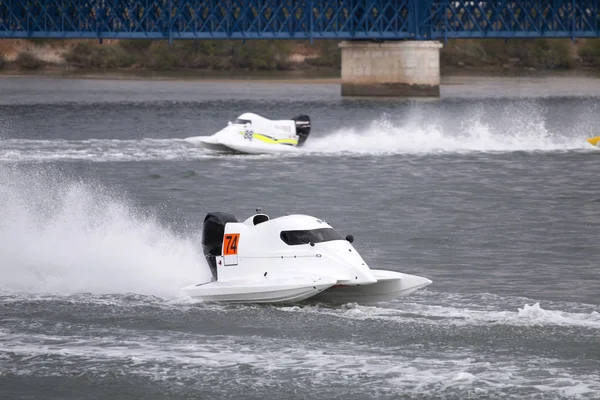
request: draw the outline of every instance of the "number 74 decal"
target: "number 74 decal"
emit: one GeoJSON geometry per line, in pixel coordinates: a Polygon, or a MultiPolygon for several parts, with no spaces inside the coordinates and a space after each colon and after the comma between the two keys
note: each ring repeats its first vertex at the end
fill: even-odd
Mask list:
{"type": "Polygon", "coordinates": [[[237,255],[238,250],[238,246],[240,234],[238,233],[234,233],[236,234],[227,234],[224,236],[224,240],[223,255],[237,255]]]}

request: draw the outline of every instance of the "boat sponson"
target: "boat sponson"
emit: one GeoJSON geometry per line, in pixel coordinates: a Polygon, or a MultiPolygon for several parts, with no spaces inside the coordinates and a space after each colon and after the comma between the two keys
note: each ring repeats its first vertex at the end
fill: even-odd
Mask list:
{"type": "Polygon", "coordinates": [[[345,285],[336,285],[318,294],[310,299],[313,300],[327,303],[340,304],[350,303],[369,304],[388,301],[407,296],[424,287],[428,286],[432,281],[423,277],[391,271],[383,270],[371,270],[376,278],[378,283],[366,285],[347,286],[345,285]]]}
{"type": "Polygon", "coordinates": [[[305,276],[300,277],[278,278],[264,278],[256,280],[243,280],[222,282],[218,281],[186,287],[182,289],[189,296],[211,302],[274,303],[295,303],[311,297],[327,289],[336,284],[337,280],[325,277],[305,276]]]}

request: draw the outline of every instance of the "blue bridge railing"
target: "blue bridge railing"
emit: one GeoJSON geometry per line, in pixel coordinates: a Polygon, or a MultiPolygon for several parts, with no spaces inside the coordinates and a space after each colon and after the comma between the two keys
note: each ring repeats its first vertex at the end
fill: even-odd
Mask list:
{"type": "Polygon", "coordinates": [[[0,0],[0,38],[70,38],[221,39],[377,39],[445,40],[451,38],[555,38],[600,37],[599,0],[554,0],[470,1],[396,0],[202,0],[0,0]]]}

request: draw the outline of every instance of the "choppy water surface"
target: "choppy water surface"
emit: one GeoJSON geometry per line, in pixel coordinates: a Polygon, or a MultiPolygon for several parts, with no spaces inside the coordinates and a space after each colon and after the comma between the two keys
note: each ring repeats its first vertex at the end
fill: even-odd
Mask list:
{"type": "Polygon", "coordinates": [[[599,398],[600,392],[600,258],[597,247],[600,228],[600,153],[584,140],[599,133],[599,82],[592,80],[474,80],[469,84],[445,84],[440,100],[341,99],[338,85],[211,82],[78,80],[5,78],[0,79],[0,393],[9,399],[168,398],[294,399],[433,398],[599,398]],[[371,266],[427,276],[434,284],[410,297],[376,306],[302,304],[297,306],[209,305],[182,297],[181,286],[208,280],[209,272],[201,253],[201,221],[208,211],[228,211],[243,219],[261,206],[270,216],[303,212],[324,218],[344,234],[353,233],[356,247],[371,266]],[[306,112],[313,120],[313,132],[301,154],[274,156],[215,155],[185,143],[183,137],[210,134],[246,110],[274,118],[288,118],[306,112]]]}

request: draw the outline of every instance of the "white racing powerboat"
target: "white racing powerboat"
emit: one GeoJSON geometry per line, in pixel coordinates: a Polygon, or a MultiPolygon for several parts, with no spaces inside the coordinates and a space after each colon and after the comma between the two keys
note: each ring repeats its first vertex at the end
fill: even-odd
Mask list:
{"type": "Polygon", "coordinates": [[[304,144],[310,134],[311,126],[311,119],[305,115],[301,115],[289,120],[270,120],[254,113],[244,113],[232,122],[230,121],[227,126],[214,134],[209,136],[196,136],[183,139],[190,143],[210,150],[226,152],[235,152],[253,154],[275,153],[295,151],[304,144]]]}
{"type": "Polygon", "coordinates": [[[408,295],[431,284],[431,280],[423,277],[387,270],[371,269],[352,245],[353,238],[350,234],[344,238],[325,221],[306,215],[290,215],[272,218],[258,210],[256,214],[241,222],[231,214],[219,212],[208,213],[204,220],[202,243],[204,252],[212,272],[212,281],[184,287],[182,291],[188,296],[210,302],[261,303],[296,303],[307,299],[330,303],[346,303],[353,302],[365,304],[387,301],[408,295]]]}

